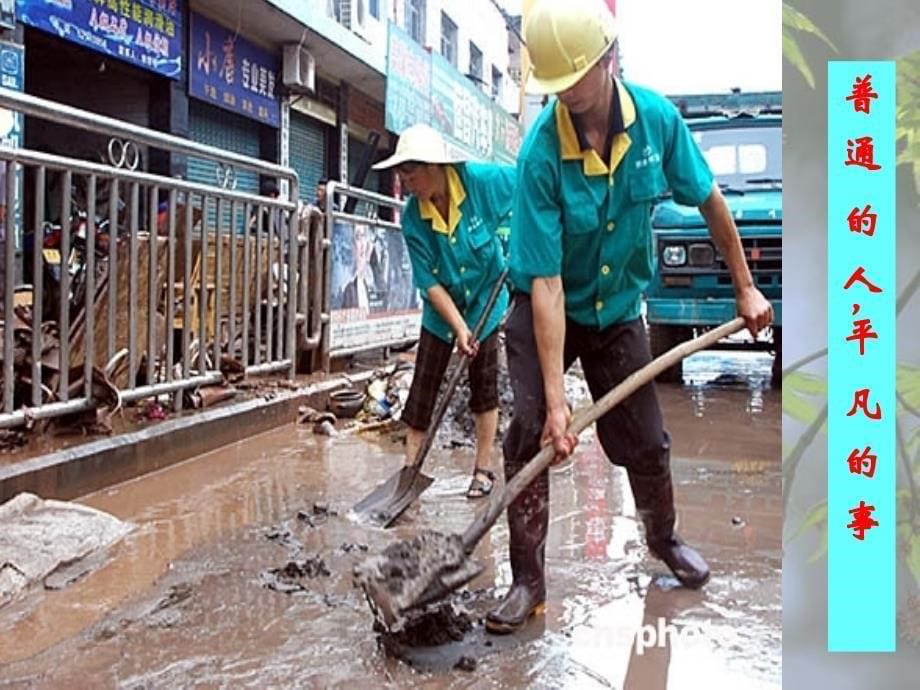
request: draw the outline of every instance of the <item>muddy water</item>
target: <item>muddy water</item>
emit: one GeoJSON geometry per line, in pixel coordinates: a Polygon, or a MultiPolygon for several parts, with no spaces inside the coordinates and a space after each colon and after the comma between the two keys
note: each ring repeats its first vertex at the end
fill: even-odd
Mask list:
{"type": "Polygon", "coordinates": [[[547,546],[548,612],[510,639],[485,635],[479,620],[510,580],[503,520],[480,544],[475,554],[486,570],[469,586],[476,594],[457,603],[468,611],[474,626],[462,642],[409,654],[415,667],[383,654],[366,604],[351,584],[351,567],[365,556],[422,528],[464,530],[477,506],[464,498],[471,460],[467,452],[435,454],[431,469],[437,481],[388,533],[355,525],[344,516],[349,507],[399,466],[401,448],[380,437],[315,437],[306,429],[288,427],[83,499],[137,525],[137,529],[116,548],[103,568],[63,591],[33,593],[0,611],[0,685],[47,687],[331,687],[506,687],[779,688],[781,676],[779,394],[768,388],[769,358],[706,356],[689,361],[685,385],[658,388],[674,443],[674,472],[682,536],[700,548],[714,570],[711,582],[700,593],[679,589],[662,564],[646,556],[624,472],[610,468],[596,444],[586,440],[573,463],[552,471],[552,522],[547,546]],[[299,585],[284,591],[264,586],[273,571],[286,573],[299,585]],[[726,379],[726,360],[737,372],[726,379]]]}

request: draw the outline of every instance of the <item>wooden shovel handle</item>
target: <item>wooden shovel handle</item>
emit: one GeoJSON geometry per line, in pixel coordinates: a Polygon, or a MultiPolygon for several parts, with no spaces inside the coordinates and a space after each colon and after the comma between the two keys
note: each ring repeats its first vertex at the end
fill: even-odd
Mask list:
{"type": "MultiPolygon", "coordinates": [[[[638,389],[651,381],[659,374],[697,351],[707,348],[720,340],[741,330],[746,324],[740,316],[696,338],[673,348],[629,376],[592,405],[576,414],[567,430],[577,435],[638,389]]],[[[469,553],[507,507],[520,493],[527,486],[551,464],[555,455],[552,445],[547,445],[508,482],[503,491],[493,493],[488,506],[480,511],[463,536],[464,546],[469,553]]]]}

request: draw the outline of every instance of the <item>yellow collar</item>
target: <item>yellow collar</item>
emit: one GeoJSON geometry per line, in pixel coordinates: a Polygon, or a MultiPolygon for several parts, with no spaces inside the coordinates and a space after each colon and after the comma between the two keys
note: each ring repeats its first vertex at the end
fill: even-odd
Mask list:
{"type": "MultiPolygon", "coordinates": [[[[616,135],[613,140],[610,153],[610,162],[608,167],[594,149],[581,150],[577,135],[569,111],[561,101],[557,101],[555,111],[557,132],[560,140],[562,160],[582,160],[584,173],[589,176],[607,174],[611,177],[628,150],[631,140],[625,131],[616,135]]],[[[622,110],[624,129],[628,129],[636,120],[635,104],[627,90],[619,80],[615,80],[622,110]]]]}
{"type": "Polygon", "coordinates": [[[419,201],[419,211],[422,219],[431,221],[432,230],[445,234],[451,235],[459,223],[462,216],[460,205],[466,198],[466,194],[458,173],[453,166],[448,165],[445,169],[447,181],[449,201],[449,215],[447,223],[442,217],[435,205],[429,200],[419,201]]]}

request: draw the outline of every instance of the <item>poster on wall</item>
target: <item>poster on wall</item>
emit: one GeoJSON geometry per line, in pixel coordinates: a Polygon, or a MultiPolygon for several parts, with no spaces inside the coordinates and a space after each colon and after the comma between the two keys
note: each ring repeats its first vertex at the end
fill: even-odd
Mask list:
{"type": "Polygon", "coordinates": [[[281,111],[278,90],[279,58],[253,45],[238,35],[236,31],[221,26],[194,12],[190,16],[190,66],[189,95],[274,127],[280,127],[281,111]]]}
{"type": "Polygon", "coordinates": [[[85,47],[177,80],[182,72],[182,22],[185,0],[120,0],[113,2],[102,0],[18,0],[19,19],[24,23],[85,47]]]}
{"type": "Polygon", "coordinates": [[[401,233],[367,224],[348,221],[336,221],[332,232],[331,321],[331,348],[333,352],[349,349],[378,347],[419,337],[421,303],[413,281],[407,247],[401,233]]]}

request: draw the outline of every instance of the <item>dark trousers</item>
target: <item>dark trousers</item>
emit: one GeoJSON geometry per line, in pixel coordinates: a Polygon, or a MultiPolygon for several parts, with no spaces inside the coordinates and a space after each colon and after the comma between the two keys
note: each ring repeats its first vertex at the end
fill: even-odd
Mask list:
{"type": "MultiPolygon", "coordinates": [[[[538,452],[546,412],[543,381],[533,328],[533,317],[529,294],[517,293],[505,329],[509,368],[514,396],[514,415],[503,444],[506,473],[512,475],[538,452]]],[[[597,422],[598,437],[608,458],[612,463],[626,467],[631,474],[655,475],[668,471],[670,439],[663,427],[662,416],[653,384],[649,383],[635,392],[597,422]]],[[[564,355],[565,371],[579,358],[593,399],[597,400],[632,373],[652,360],[644,326],[640,318],[629,322],[598,330],[567,321],[564,355]]]]}
{"type": "MultiPolygon", "coordinates": [[[[653,384],[649,383],[635,392],[597,422],[598,437],[609,460],[626,468],[649,544],[668,542],[673,534],[675,515],[669,465],[670,439],[662,424],[662,417],[653,384]]],[[[534,334],[530,295],[516,294],[505,329],[509,368],[514,396],[513,417],[503,443],[506,482],[538,453],[546,412],[543,380],[534,334]]],[[[564,355],[565,371],[576,359],[580,360],[592,397],[597,400],[632,373],[652,360],[642,319],[636,320],[599,330],[567,322],[564,355]]],[[[544,586],[545,543],[549,518],[549,471],[543,471],[508,507],[510,562],[515,583],[537,592],[536,599],[542,601],[544,586]]]]}

